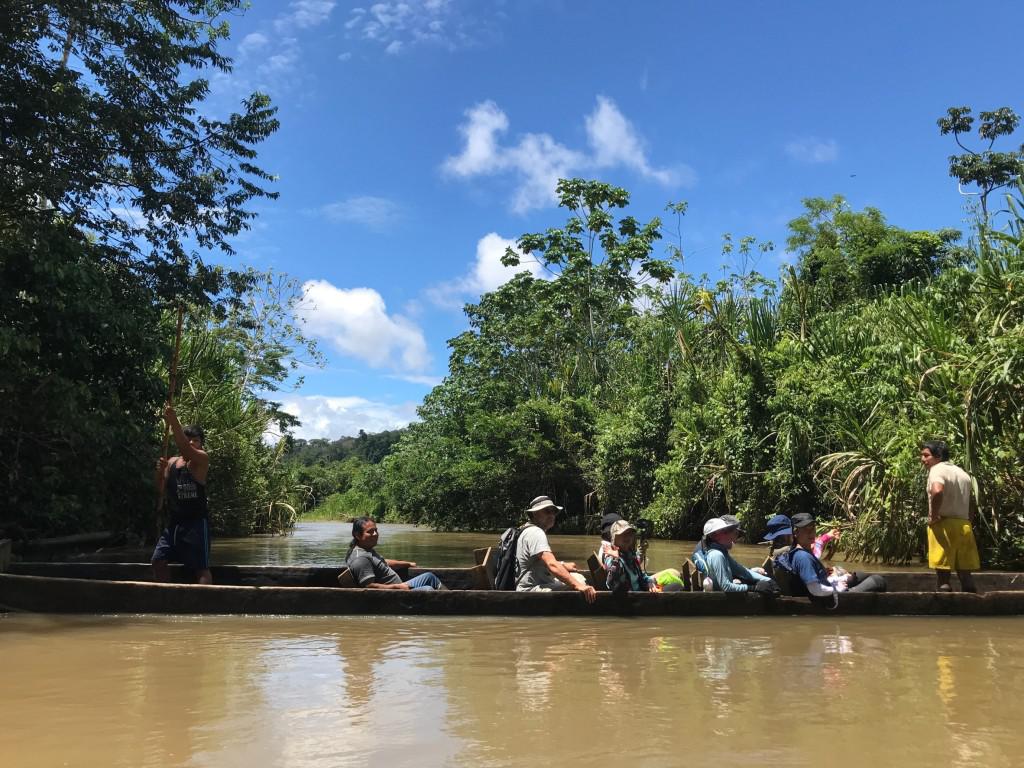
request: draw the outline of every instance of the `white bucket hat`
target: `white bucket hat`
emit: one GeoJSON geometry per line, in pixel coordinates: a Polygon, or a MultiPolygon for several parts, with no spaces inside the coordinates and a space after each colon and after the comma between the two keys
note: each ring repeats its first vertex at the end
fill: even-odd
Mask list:
{"type": "Polygon", "coordinates": [[[703,528],[703,537],[707,537],[717,532],[724,530],[735,529],[739,527],[737,524],[731,523],[721,518],[712,518],[706,522],[703,528]]]}

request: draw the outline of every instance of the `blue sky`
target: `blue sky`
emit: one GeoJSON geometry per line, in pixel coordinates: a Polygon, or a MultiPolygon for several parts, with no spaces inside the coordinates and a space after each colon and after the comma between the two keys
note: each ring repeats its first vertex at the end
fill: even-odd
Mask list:
{"type": "Polygon", "coordinates": [[[949,105],[1022,108],[1017,52],[1024,5],[1000,1],[976,7],[955,2],[604,2],[420,0],[366,4],[317,0],[254,2],[248,13],[231,19],[233,74],[213,78],[212,110],[224,110],[255,88],[268,92],[280,110],[281,130],[260,148],[261,166],[278,175],[279,200],[262,206],[254,229],[237,240],[237,263],[286,272],[306,287],[304,321],[329,361],[323,370],[306,371],[304,387],[280,397],[303,421],[300,437],[331,437],[396,427],[414,418],[415,407],[447,371],[447,340],[466,328],[461,306],[509,277],[497,263],[506,244],[524,233],[561,225],[566,217],[553,204],[554,180],[561,175],[598,178],[630,189],[633,214],[643,220],[661,214],[667,201],[689,201],[681,235],[688,273],[721,273],[721,233],[775,241],[777,249],[757,265],[771,277],[785,260],[786,223],[801,212],[801,198],[843,194],[855,208],[877,206],[892,223],[911,230],[965,225],[964,199],[947,173],[946,158],[956,147],[934,125],[949,105]]]}

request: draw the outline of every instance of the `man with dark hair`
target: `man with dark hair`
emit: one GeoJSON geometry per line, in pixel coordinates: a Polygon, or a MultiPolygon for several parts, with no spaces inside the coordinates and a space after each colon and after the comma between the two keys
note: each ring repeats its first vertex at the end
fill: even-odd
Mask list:
{"type": "Polygon", "coordinates": [[[920,455],[921,464],[928,470],[926,485],[928,496],[928,549],[929,567],[936,571],[938,591],[951,591],[951,571],[956,570],[963,591],[977,592],[971,571],[980,569],[980,559],[971,524],[977,510],[971,477],[962,469],[950,462],[947,444],[940,441],[930,441],[922,444],[920,455]]]}
{"type": "Polygon", "coordinates": [[[180,562],[194,572],[200,584],[212,584],[212,577],[209,566],[210,537],[209,533],[206,482],[209,465],[209,457],[204,448],[205,436],[201,427],[191,425],[183,428],[179,422],[173,407],[169,405],[165,407],[164,418],[173,436],[180,455],[170,459],[162,458],[158,460],[155,480],[158,491],[163,490],[169,514],[168,524],[160,536],[152,557],[152,566],[155,580],[161,582],[169,581],[168,561],[180,562]]]}

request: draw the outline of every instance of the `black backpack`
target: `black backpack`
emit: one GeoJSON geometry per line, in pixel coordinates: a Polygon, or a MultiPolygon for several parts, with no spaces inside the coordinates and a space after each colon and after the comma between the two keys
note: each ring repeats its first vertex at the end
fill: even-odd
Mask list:
{"type": "Polygon", "coordinates": [[[810,597],[810,593],[807,589],[802,580],[797,574],[793,559],[796,549],[792,548],[773,559],[773,577],[779,585],[784,595],[798,597],[810,597]]]}
{"type": "Polygon", "coordinates": [[[519,527],[511,527],[505,530],[501,537],[498,547],[494,585],[494,590],[515,590],[517,585],[520,574],[517,557],[517,545],[521,534],[530,524],[519,527]]]}

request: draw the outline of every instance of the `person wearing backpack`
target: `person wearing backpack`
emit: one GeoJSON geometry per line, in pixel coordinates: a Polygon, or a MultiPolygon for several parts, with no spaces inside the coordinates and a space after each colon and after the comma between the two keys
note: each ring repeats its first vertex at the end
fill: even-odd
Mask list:
{"type": "Polygon", "coordinates": [[[772,579],[758,572],[748,569],[737,562],[729,553],[739,535],[739,525],[720,518],[712,518],[704,525],[702,542],[707,573],[715,590],[726,592],[757,592],[772,595],[778,594],[780,590],[778,584],[772,579]]]}
{"type": "Polygon", "coordinates": [[[794,539],[793,548],[775,559],[775,567],[791,574],[789,592],[792,596],[831,597],[838,601],[838,594],[845,591],[856,592],[885,592],[887,587],[884,577],[877,575],[865,575],[851,573],[839,578],[831,577],[827,569],[811,551],[816,537],[816,525],[814,517],[808,513],[797,513],[791,517],[794,539]]]}
{"type": "Polygon", "coordinates": [[[768,557],[773,559],[789,551],[792,546],[792,537],[793,533],[791,520],[788,516],[781,514],[776,514],[766,522],[767,531],[761,540],[769,543],[770,548],[768,557]]]}
{"type": "Polygon", "coordinates": [[[554,525],[558,514],[563,508],[554,504],[548,496],[537,496],[526,511],[531,523],[521,530],[516,547],[516,561],[518,569],[516,591],[548,591],[575,590],[581,593],[589,604],[596,600],[596,591],[576,569],[575,564],[558,561],[551,550],[546,534],[554,525]]]}

